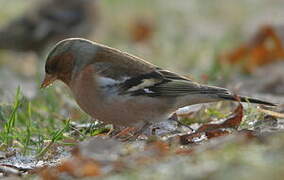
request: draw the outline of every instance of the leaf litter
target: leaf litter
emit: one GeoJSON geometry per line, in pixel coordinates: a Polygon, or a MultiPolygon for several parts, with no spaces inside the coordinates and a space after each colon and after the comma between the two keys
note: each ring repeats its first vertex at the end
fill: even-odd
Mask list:
{"type": "Polygon", "coordinates": [[[220,58],[223,63],[227,62],[231,64],[242,64],[242,68],[247,72],[252,72],[259,67],[272,63],[276,61],[282,61],[284,58],[284,49],[283,45],[284,37],[284,25],[276,25],[268,24],[266,25],[262,25],[252,36],[246,43],[244,43],[237,48],[227,53],[220,58]]]}
{"type": "MultiPolygon", "coordinates": [[[[174,118],[161,122],[150,127],[147,131],[154,132],[155,136],[144,135],[143,138],[132,141],[121,142],[120,138],[109,137],[107,132],[111,129],[98,132],[94,137],[88,138],[70,151],[60,145],[53,143],[44,156],[39,159],[33,156],[22,156],[19,152],[15,151],[16,154],[8,155],[2,154],[0,161],[0,172],[2,176],[8,176],[13,175],[20,176],[24,175],[35,176],[40,176],[44,179],[59,179],[64,176],[68,176],[74,178],[97,177],[105,178],[111,175],[120,174],[130,170],[135,170],[165,161],[171,157],[182,156],[187,156],[191,157],[194,154],[199,153],[202,148],[207,152],[212,146],[208,147],[209,142],[214,142],[214,148],[220,148],[218,144],[227,143],[228,138],[232,138],[234,142],[249,143],[253,143],[257,140],[263,139],[260,125],[256,123],[254,129],[244,129],[241,125],[244,118],[244,110],[242,104],[238,103],[233,112],[224,118],[218,119],[217,117],[224,117],[217,114],[214,118],[204,122],[200,121],[185,125],[177,123],[184,118],[197,116],[199,118],[201,111],[204,113],[216,114],[214,109],[208,113],[202,106],[188,107],[178,111],[174,118]]],[[[80,132],[93,132],[92,128],[97,127],[98,123],[94,124],[90,123],[84,124],[71,123],[69,133],[74,135],[74,133],[80,136],[80,132]]],[[[273,109],[261,108],[268,117],[262,121],[262,125],[266,119],[268,123],[276,121],[276,126],[280,126],[277,119],[282,117],[283,108],[273,109]]],[[[227,107],[229,112],[233,104],[222,103],[227,107]]],[[[223,105],[219,106],[217,103],[217,108],[224,109],[223,105]]],[[[275,132],[280,129],[275,128],[275,132]]],[[[132,134],[125,134],[126,136],[132,134]]]]}
{"type": "MultiPolygon", "coordinates": [[[[240,129],[244,114],[242,104],[239,102],[234,111],[226,118],[216,121],[212,121],[207,123],[201,124],[197,128],[193,128],[193,131],[187,131],[175,130],[180,133],[168,135],[164,134],[156,136],[148,136],[146,140],[141,140],[121,142],[119,138],[111,138],[104,133],[88,139],[78,144],[71,152],[70,158],[64,158],[54,165],[49,165],[38,167],[33,167],[33,170],[28,170],[29,174],[41,176],[44,179],[59,179],[64,176],[66,177],[79,178],[95,177],[106,178],[111,175],[122,174],[130,170],[136,171],[141,168],[164,162],[173,157],[184,156],[192,157],[193,154],[210,151],[210,149],[218,149],[225,145],[229,142],[245,144],[255,143],[258,140],[262,138],[256,130],[240,129]]],[[[200,110],[198,107],[196,110],[200,110]]]]}

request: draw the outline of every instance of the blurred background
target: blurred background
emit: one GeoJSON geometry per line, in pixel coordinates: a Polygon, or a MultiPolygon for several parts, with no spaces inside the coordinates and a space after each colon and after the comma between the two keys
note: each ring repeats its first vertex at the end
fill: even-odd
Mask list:
{"type": "MultiPolygon", "coordinates": [[[[283,41],[280,36],[275,42],[271,34],[259,33],[267,25],[274,31],[283,24],[284,12],[284,2],[277,0],[242,0],[238,1],[230,0],[213,1],[209,0],[200,1],[196,0],[179,0],[172,2],[166,2],[162,0],[147,0],[139,1],[123,0],[119,1],[109,0],[99,1],[85,0],[79,1],[57,0],[15,0],[9,1],[1,0],[0,17],[0,50],[0,96],[2,101],[11,99],[10,94],[15,93],[15,88],[20,85],[26,97],[35,97],[37,93],[39,82],[43,75],[45,57],[51,46],[61,39],[68,37],[82,37],[123,50],[143,58],[164,68],[181,73],[198,81],[225,86],[232,82],[229,87],[238,91],[243,88],[240,84],[245,84],[244,88],[251,90],[245,82],[239,82],[242,78],[249,79],[263,65],[271,64],[282,58],[281,53],[276,55],[270,55],[270,49],[277,47],[278,40],[283,41]],[[262,46],[261,52],[254,54],[257,47],[264,45],[265,53],[262,46]],[[263,41],[255,40],[263,38],[263,41]]],[[[263,87],[257,87],[259,94],[263,87]]],[[[282,86],[277,89],[283,90],[282,86]]]]}

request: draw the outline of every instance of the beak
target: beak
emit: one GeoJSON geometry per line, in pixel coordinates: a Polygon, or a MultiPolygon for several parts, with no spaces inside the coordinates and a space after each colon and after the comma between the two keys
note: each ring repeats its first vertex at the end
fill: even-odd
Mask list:
{"type": "Polygon", "coordinates": [[[44,88],[45,88],[54,82],[57,78],[57,76],[53,75],[46,74],[44,80],[43,79],[42,83],[40,87],[41,89],[44,88]]]}

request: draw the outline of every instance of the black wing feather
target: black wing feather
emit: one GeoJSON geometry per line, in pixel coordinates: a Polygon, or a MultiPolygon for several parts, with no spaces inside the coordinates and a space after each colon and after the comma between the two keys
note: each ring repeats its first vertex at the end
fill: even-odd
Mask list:
{"type": "MultiPolygon", "coordinates": [[[[127,80],[119,85],[121,94],[127,94],[133,96],[142,96],[140,95],[151,97],[176,97],[190,95],[203,95],[201,94],[207,95],[211,95],[216,98],[222,100],[228,100],[239,101],[228,89],[213,86],[201,85],[190,80],[186,78],[170,72],[165,70],[160,69],[157,71],[153,71],[153,72],[137,76],[133,78],[127,80]],[[146,80],[149,83],[145,83],[146,80]]],[[[273,106],[275,104],[268,102],[264,101],[247,97],[240,96],[239,100],[242,102],[248,102],[261,104],[273,106]]]]}
{"type": "Polygon", "coordinates": [[[158,96],[167,97],[174,97],[183,96],[191,94],[210,94],[227,93],[226,89],[210,86],[204,86],[194,82],[184,77],[178,75],[169,71],[159,69],[153,72],[137,76],[127,80],[119,85],[120,87],[120,94],[129,94],[133,96],[137,96],[141,95],[153,97],[160,97],[158,96]],[[149,80],[152,82],[143,84],[144,80],[149,80]]]}

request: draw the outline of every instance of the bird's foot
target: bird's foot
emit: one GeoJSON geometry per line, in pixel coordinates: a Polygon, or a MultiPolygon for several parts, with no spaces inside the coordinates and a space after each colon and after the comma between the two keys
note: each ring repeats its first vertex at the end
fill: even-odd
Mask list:
{"type": "MultiPolygon", "coordinates": [[[[128,141],[132,141],[136,140],[139,136],[141,136],[144,131],[148,128],[149,128],[151,124],[152,123],[146,122],[141,128],[135,131],[133,135],[127,137],[122,140],[123,142],[128,141]]],[[[136,127],[135,129],[137,129],[136,127]]]]}
{"type": "Polygon", "coordinates": [[[125,128],[119,132],[115,135],[112,137],[117,138],[122,138],[126,136],[133,136],[132,132],[133,134],[133,130],[134,131],[137,129],[132,127],[128,127],[126,128],[125,128]]]}

